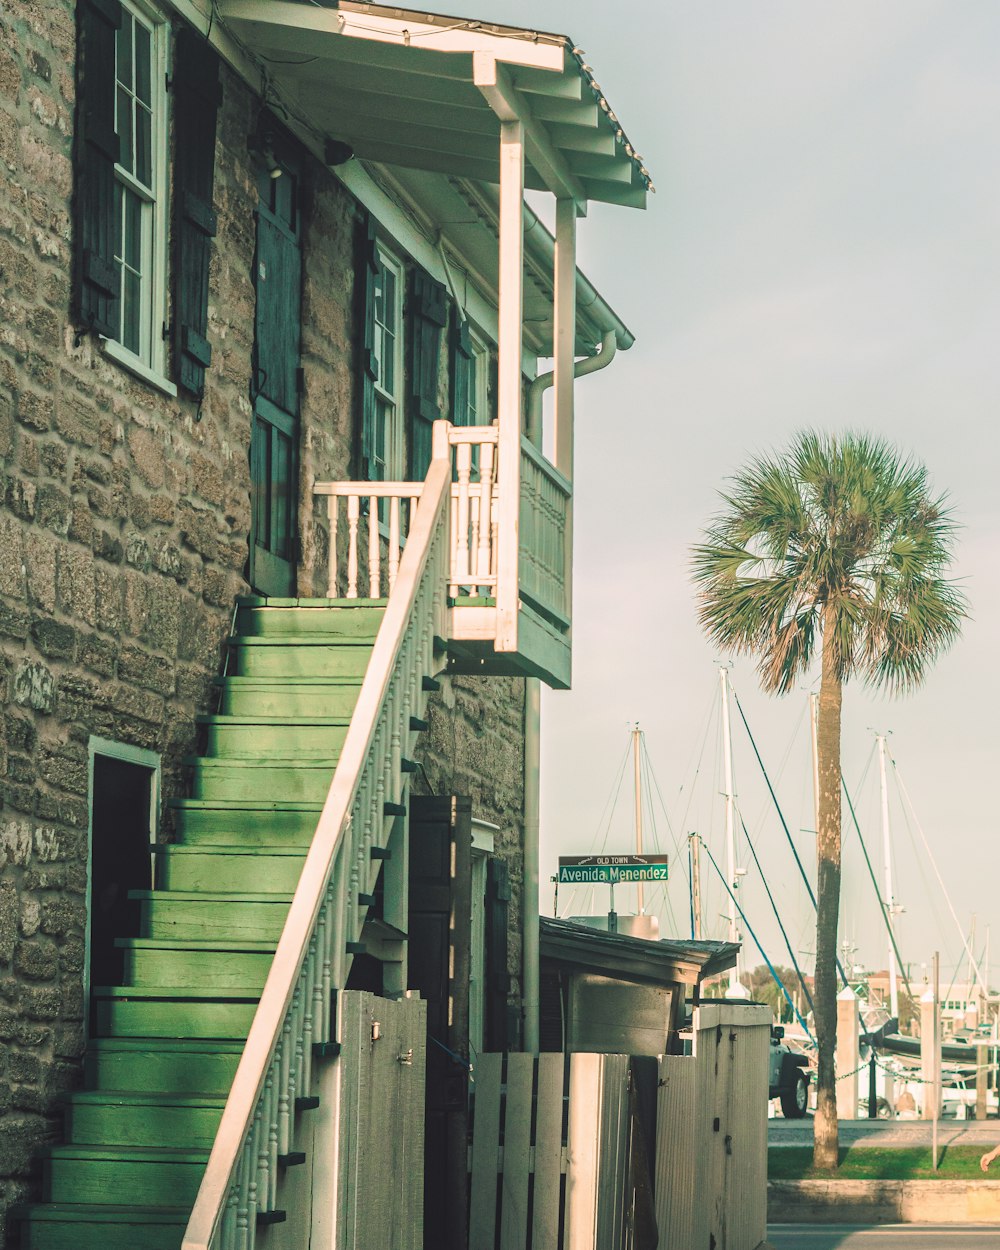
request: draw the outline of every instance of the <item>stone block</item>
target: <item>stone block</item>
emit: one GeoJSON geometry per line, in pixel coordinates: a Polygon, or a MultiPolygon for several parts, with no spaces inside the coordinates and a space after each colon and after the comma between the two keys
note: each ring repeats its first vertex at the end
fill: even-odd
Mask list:
{"type": "Polygon", "coordinates": [[[30,707],[38,711],[47,713],[52,711],[55,699],[54,680],[51,671],[40,662],[23,661],[14,672],[13,695],[15,703],[21,706],[30,707]]]}
{"type": "Polygon", "coordinates": [[[23,527],[17,519],[8,515],[0,514],[0,552],[3,556],[0,560],[0,593],[11,598],[25,599],[25,576],[24,572],[25,558],[23,538],[23,527]]]}
{"type": "Polygon", "coordinates": [[[70,934],[83,932],[86,917],[83,899],[53,895],[42,900],[40,931],[46,935],[60,937],[70,934]]]}
{"type": "Polygon", "coordinates": [[[133,646],[124,646],[121,652],[118,663],[118,676],[122,680],[165,695],[172,695],[174,690],[173,664],[160,657],[151,655],[145,651],[133,646]]]}
{"type": "Polygon", "coordinates": [[[67,659],[72,658],[76,643],[76,632],[73,627],[50,618],[41,618],[34,621],[31,628],[31,635],[40,652],[47,657],[67,659]]]}
{"type": "Polygon", "coordinates": [[[113,675],[115,660],[115,645],[95,635],[81,635],[78,642],[77,658],[80,665],[100,676],[107,677],[113,675]]]}
{"type": "Polygon", "coordinates": [[[28,1021],[47,1021],[59,1018],[61,1014],[62,996],[58,988],[42,986],[22,986],[19,996],[19,1007],[22,1014],[28,1021]]]}
{"type": "Polygon", "coordinates": [[[53,942],[35,941],[20,941],[14,950],[13,966],[15,971],[27,979],[33,981],[48,981],[54,978],[58,970],[58,955],[53,942]]]}
{"type": "Polygon", "coordinates": [[[19,396],[17,407],[17,418],[23,425],[40,432],[47,432],[52,426],[54,411],[54,404],[50,395],[44,395],[31,391],[22,391],[19,396]]]}
{"type": "Polygon", "coordinates": [[[56,604],[56,584],[57,542],[49,535],[30,530],[25,537],[24,557],[27,576],[27,589],[30,603],[48,613],[54,613],[56,604]]]}
{"type": "Polygon", "coordinates": [[[23,640],[29,637],[31,623],[29,615],[22,610],[0,600],[0,635],[23,640]]]}
{"type": "Polygon", "coordinates": [[[38,490],[36,518],[40,525],[64,537],[68,534],[72,510],[72,501],[68,493],[53,483],[43,483],[38,490]]]}
{"type": "Polygon", "coordinates": [[[70,546],[62,549],[59,555],[58,570],[59,599],[64,612],[92,626],[97,624],[94,554],[89,547],[70,546]]]}
{"type": "Polygon", "coordinates": [[[17,892],[12,880],[1,880],[0,885],[0,963],[9,964],[12,959],[17,941],[18,913],[17,892]]]}

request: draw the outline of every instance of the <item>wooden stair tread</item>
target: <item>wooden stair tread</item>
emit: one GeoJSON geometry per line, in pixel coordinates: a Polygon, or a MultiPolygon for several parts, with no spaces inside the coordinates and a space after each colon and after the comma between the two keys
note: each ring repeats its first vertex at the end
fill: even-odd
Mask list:
{"type": "Polygon", "coordinates": [[[243,799],[209,799],[169,798],[166,805],[171,808],[188,808],[194,810],[252,811],[261,812],[290,810],[295,811],[308,811],[321,812],[324,804],[320,802],[243,799]]]}
{"type": "Polygon", "coordinates": [[[257,847],[235,844],[188,845],[183,843],[160,843],[153,846],[153,852],[157,854],[168,853],[173,856],[232,856],[261,858],[274,857],[295,858],[302,859],[306,853],[305,848],[282,845],[257,847]]]}
{"type": "Polygon", "coordinates": [[[88,1040],[87,1050],[132,1051],[147,1052],[154,1049],[159,1053],[171,1051],[206,1053],[214,1054],[223,1053],[241,1055],[245,1047],[245,1043],[240,1041],[197,1039],[156,1039],[154,1048],[153,1040],[130,1037],[95,1037],[88,1040]]]}
{"type": "Polygon", "coordinates": [[[96,1106],[111,1105],[126,1107],[161,1107],[186,1106],[221,1110],[226,1104],[226,1096],[210,1096],[184,1091],[135,1091],[106,1089],[102,1090],[77,1090],[68,1095],[68,1100],[80,1104],[96,1106]]]}
{"type": "Polygon", "coordinates": [[[316,632],[276,636],[264,635],[232,635],[227,642],[231,647],[252,646],[297,648],[304,647],[324,647],[363,648],[370,651],[374,642],[375,634],[361,636],[316,632]]]}
{"type": "Polygon", "coordinates": [[[92,987],[91,994],[96,998],[129,1000],[194,1001],[227,1002],[231,1001],[256,1002],[260,997],[260,990],[248,987],[202,986],[168,986],[154,985],[138,986],[123,986],[92,987]]]}
{"type": "Polygon", "coordinates": [[[164,1146],[158,1147],[124,1146],[119,1145],[55,1144],[47,1147],[46,1157],[67,1160],[98,1160],[114,1162],[136,1162],[205,1164],[210,1152],[200,1152],[164,1146]]]}
{"type": "Polygon", "coordinates": [[[142,1223],[178,1224],[186,1227],[190,1214],[189,1207],[152,1207],[72,1204],[68,1203],[44,1203],[21,1209],[16,1213],[20,1219],[35,1222],[56,1222],[115,1223],[129,1224],[142,1223]]]}
{"type": "Polygon", "coordinates": [[[315,608],[385,608],[388,602],[387,598],[360,598],[278,597],[255,595],[241,595],[236,597],[236,604],[241,607],[278,607],[285,608],[292,607],[315,608]]]}
{"type": "Polygon", "coordinates": [[[332,772],[339,759],[339,753],[325,756],[306,756],[300,755],[283,757],[274,755],[260,756],[227,755],[223,756],[185,756],[183,761],[187,766],[202,768],[223,768],[232,767],[253,769],[262,767],[275,768],[320,768],[332,772]]]}
{"type": "Polygon", "coordinates": [[[212,686],[223,688],[230,684],[240,688],[253,689],[260,688],[269,692],[276,688],[310,689],[318,687],[336,689],[348,687],[360,689],[364,678],[348,676],[325,676],[312,678],[299,676],[281,677],[227,675],[212,679],[212,686]]]}
{"type": "Polygon", "coordinates": [[[290,904],[293,894],[244,893],[217,891],[137,890],[131,890],[127,893],[129,898],[136,901],[168,899],[177,902],[195,902],[204,903],[214,901],[220,903],[242,902],[275,904],[279,903],[290,904]]]}
{"type": "Polygon", "coordinates": [[[276,944],[267,940],[237,939],[161,938],[130,937],[115,939],[115,946],[124,949],[137,949],[217,952],[222,953],[273,953],[276,949],[276,944]]]}
{"type": "Polygon", "coordinates": [[[199,725],[243,725],[271,727],[306,725],[310,727],[326,726],[338,728],[346,728],[350,725],[351,717],[347,716],[324,717],[301,714],[279,716],[269,715],[255,716],[243,713],[235,714],[199,714],[195,719],[199,725]]]}

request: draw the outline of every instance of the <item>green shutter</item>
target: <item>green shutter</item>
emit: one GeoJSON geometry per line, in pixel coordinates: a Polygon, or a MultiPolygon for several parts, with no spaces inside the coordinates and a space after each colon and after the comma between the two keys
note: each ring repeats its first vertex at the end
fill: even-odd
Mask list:
{"type": "Polygon", "coordinates": [[[360,294],[362,333],[359,374],[361,449],[360,475],[362,480],[371,480],[375,413],[375,383],[378,379],[378,366],[375,354],[375,280],[379,265],[376,238],[375,220],[366,214],[361,227],[357,278],[360,294]]]}
{"type": "Polygon", "coordinates": [[[451,332],[451,363],[450,378],[451,422],[456,425],[469,425],[469,392],[473,351],[471,337],[467,321],[460,317],[457,306],[453,306],[453,312],[451,332]]]}
{"type": "Polygon", "coordinates": [[[414,269],[411,292],[412,326],[412,356],[410,380],[411,450],[411,478],[422,481],[430,466],[432,451],[432,423],[441,416],[437,398],[441,330],[447,323],[447,303],[446,288],[421,269],[414,269]]]}
{"type": "Polygon", "coordinates": [[[200,35],[185,26],[178,35],[174,87],[175,168],[174,173],[174,346],[177,383],[199,399],[204,393],[205,371],[211,360],[211,347],[207,340],[208,290],[211,249],[217,226],[213,203],[216,121],[221,99],[218,56],[200,35]]]}
{"type": "Polygon", "coordinates": [[[79,0],[77,7],[76,125],[74,148],[74,259],[73,301],[75,315],[83,326],[115,339],[119,336],[120,267],[115,258],[118,223],[115,208],[115,164],[119,158],[119,142],[114,123],[115,85],[115,39],[122,20],[122,10],[117,0],[79,0]]]}

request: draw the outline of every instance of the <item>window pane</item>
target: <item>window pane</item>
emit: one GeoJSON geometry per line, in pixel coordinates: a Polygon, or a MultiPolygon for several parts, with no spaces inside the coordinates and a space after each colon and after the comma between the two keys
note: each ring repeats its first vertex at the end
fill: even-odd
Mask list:
{"type": "Polygon", "coordinates": [[[140,352],[140,276],[129,269],[123,269],[122,325],[122,341],[124,346],[138,355],[140,352]]]}
{"type": "Polygon", "coordinates": [[[120,138],[120,165],[131,173],[134,167],[133,138],[132,98],[126,90],[119,88],[117,94],[117,108],[116,125],[120,138]]]}
{"type": "Polygon", "coordinates": [[[395,379],[394,375],[395,359],[395,336],[387,329],[384,333],[383,358],[380,362],[381,378],[381,384],[387,392],[394,394],[395,390],[395,379]]]}
{"type": "Polygon", "coordinates": [[[151,48],[150,33],[146,27],[137,23],[135,29],[135,73],[136,81],[135,92],[139,99],[147,105],[151,103],[151,48]]]}
{"type": "Polygon", "coordinates": [[[139,197],[129,190],[123,190],[124,200],[123,243],[122,257],[127,265],[137,271],[142,269],[141,257],[142,207],[139,197]]]}
{"type": "Polygon", "coordinates": [[[136,136],[135,173],[137,178],[146,186],[151,186],[151,113],[141,105],[136,105],[136,136]]]}
{"type": "Polygon", "coordinates": [[[116,37],[116,75],[119,83],[126,87],[131,88],[132,84],[132,42],[133,18],[126,12],[122,13],[122,23],[116,37]]]}

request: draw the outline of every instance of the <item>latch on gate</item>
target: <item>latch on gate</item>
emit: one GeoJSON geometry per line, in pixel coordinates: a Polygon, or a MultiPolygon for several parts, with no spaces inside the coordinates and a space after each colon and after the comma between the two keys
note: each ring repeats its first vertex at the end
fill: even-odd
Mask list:
{"type": "Polygon", "coordinates": [[[413,1049],[409,1048],[404,1052],[400,1053],[397,1057],[397,1062],[401,1064],[401,1065],[412,1066],[413,1060],[413,1049]]]}

